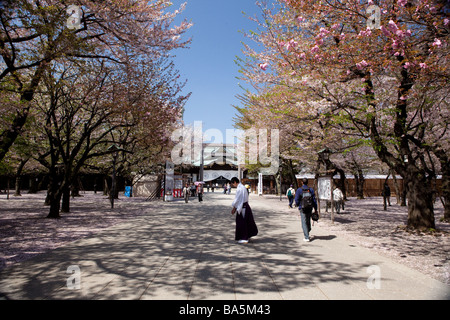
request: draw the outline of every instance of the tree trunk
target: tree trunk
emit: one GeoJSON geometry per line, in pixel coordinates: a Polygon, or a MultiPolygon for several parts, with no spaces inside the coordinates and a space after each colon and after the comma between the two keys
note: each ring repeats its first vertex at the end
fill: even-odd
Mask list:
{"type": "Polygon", "coordinates": [[[444,192],[443,196],[444,200],[444,204],[443,202],[444,208],[444,220],[448,222],[450,222],[450,192],[444,192]]]}
{"type": "Polygon", "coordinates": [[[60,218],[60,207],[61,203],[62,191],[60,187],[60,179],[61,179],[60,175],[56,172],[49,172],[49,183],[47,195],[45,203],[50,206],[49,213],[47,218],[60,218]]]}
{"type": "Polygon", "coordinates": [[[19,135],[21,131],[27,120],[31,105],[30,102],[33,98],[35,91],[39,84],[43,73],[48,67],[50,62],[48,59],[44,59],[35,70],[30,82],[22,91],[21,95],[20,102],[23,106],[22,110],[17,111],[11,124],[8,128],[4,129],[0,134],[0,162],[4,158],[6,154],[14,143],[16,139],[19,135]]]}
{"type": "Polygon", "coordinates": [[[71,196],[74,197],[82,197],[82,195],[80,193],[80,182],[79,180],[75,181],[75,178],[71,186],[71,196]]]}
{"type": "Polygon", "coordinates": [[[338,172],[340,176],[339,181],[338,187],[340,188],[342,192],[344,197],[343,201],[347,201],[347,191],[346,182],[346,178],[344,170],[336,166],[335,167],[336,172],[338,172]]]}
{"type": "Polygon", "coordinates": [[[26,163],[28,162],[29,158],[25,159],[22,159],[17,169],[16,175],[15,192],[14,196],[21,196],[21,185],[20,187],[21,181],[21,174],[26,163]]]}
{"type": "Polygon", "coordinates": [[[344,201],[348,200],[347,199],[346,190],[346,178],[344,170],[328,159],[328,160],[325,161],[326,165],[326,169],[327,168],[334,170],[334,171],[332,174],[332,176],[334,176],[336,172],[340,175],[338,187],[340,188],[342,192],[344,197],[344,201]]]}
{"type": "Polygon", "coordinates": [[[38,185],[38,177],[33,175],[31,177],[30,175],[29,186],[28,194],[33,194],[37,193],[39,189],[38,185]]]}
{"type": "Polygon", "coordinates": [[[403,179],[403,189],[401,195],[401,202],[400,206],[407,206],[406,200],[407,198],[407,185],[403,179]]]}
{"type": "Polygon", "coordinates": [[[407,227],[413,229],[426,230],[431,228],[435,230],[435,223],[433,205],[432,196],[433,198],[433,192],[430,184],[422,173],[412,171],[404,178],[407,190],[408,206],[408,214],[407,227]]]}
{"type": "Polygon", "coordinates": [[[104,180],[103,189],[103,195],[105,196],[109,195],[109,192],[110,188],[109,188],[107,176],[105,175],[103,179],[104,180]]]}
{"type": "MultiPolygon", "coordinates": [[[[0,134],[0,162],[4,158],[6,154],[14,143],[14,142],[19,135],[21,130],[25,123],[27,119],[29,111],[29,100],[26,100],[28,103],[22,110],[17,112],[10,126],[2,132],[0,134]]],[[[22,95],[21,102],[26,102],[22,95]]]]}
{"type": "Polygon", "coordinates": [[[358,171],[354,173],[356,189],[357,198],[360,199],[364,199],[364,187],[365,179],[362,170],[358,169],[358,171]]]}
{"type": "Polygon", "coordinates": [[[60,218],[60,206],[62,193],[56,191],[52,191],[50,195],[49,193],[49,197],[50,209],[47,218],[60,218]]]}
{"type": "Polygon", "coordinates": [[[281,194],[281,186],[280,181],[281,173],[279,172],[273,177],[275,177],[276,191],[277,191],[276,194],[280,196],[281,194]]]}
{"type": "Polygon", "coordinates": [[[448,157],[441,157],[441,162],[442,180],[442,184],[441,184],[443,200],[444,210],[444,219],[448,222],[450,222],[450,165],[448,157]]]}
{"type": "Polygon", "coordinates": [[[8,175],[7,180],[7,191],[6,189],[7,196],[7,200],[9,200],[10,196],[10,190],[9,192],[10,188],[10,178],[8,175]]]}
{"type": "Polygon", "coordinates": [[[58,182],[53,179],[52,180],[53,185],[49,187],[48,194],[47,193],[46,203],[50,206],[49,213],[47,217],[48,218],[60,218],[60,210],[61,198],[62,194],[59,189],[58,186],[58,182]]]}
{"type": "Polygon", "coordinates": [[[291,158],[287,162],[290,176],[292,180],[292,184],[295,190],[297,190],[299,188],[298,184],[294,171],[291,158]]]}
{"type": "Polygon", "coordinates": [[[396,172],[392,170],[391,174],[392,173],[394,185],[396,197],[396,202],[398,206],[401,202],[400,187],[399,189],[398,182],[396,176],[396,172]]]}
{"type": "Polygon", "coordinates": [[[21,182],[21,177],[19,173],[17,176],[16,174],[15,185],[15,191],[14,196],[21,196],[21,190],[20,186],[21,182]]]}
{"type": "Polygon", "coordinates": [[[62,201],[61,212],[67,213],[70,212],[70,187],[69,185],[65,185],[65,186],[62,193],[62,201]]]}

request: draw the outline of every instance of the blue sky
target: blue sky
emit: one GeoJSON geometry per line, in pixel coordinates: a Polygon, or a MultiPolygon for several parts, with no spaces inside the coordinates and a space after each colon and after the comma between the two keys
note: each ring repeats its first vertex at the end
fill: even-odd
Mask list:
{"type": "Polygon", "coordinates": [[[194,24],[184,37],[192,37],[192,42],[189,49],[179,49],[173,52],[176,56],[174,60],[177,68],[180,72],[182,78],[186,78],[188,82],[183,93],[193,92],[185,107],[184,122],[191,125],[194,121],[203,121],[203,131],[213,128],[220,130],[225,138],[226,129],[233,129],[233,118],[236,112],[232,105],[240,105],[239,101],[235,96],[244,92],[237,83],[241,82],[237,79],[239,67],[235,63],[236,56],[243,56],[241,51],[243,48],[242,41],[249,42],[241,31],[257,30],[257,24],[247,18],[260,13],[260,8],[255,4],[255,0],[191,0],[185,1],[173,0],[174,8],[178,8],[181,3],[188,2],[185,11],[181,14],[181,18],[186,18],[194,24]]]}

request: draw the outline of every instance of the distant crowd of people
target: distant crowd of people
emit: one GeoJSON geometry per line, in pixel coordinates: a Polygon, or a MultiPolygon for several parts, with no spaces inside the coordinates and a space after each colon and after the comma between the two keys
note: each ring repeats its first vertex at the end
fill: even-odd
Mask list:
{"type": "Polygon", "coordinates": [[[183,196],[186,203],[188,203],[190,197],[198,197],[199,202],[202,202],[203,200],[203,184],[199,183],[196,186],[193,182],[192,184],[186,183],[184,188],[183,189],[183,196]]]}

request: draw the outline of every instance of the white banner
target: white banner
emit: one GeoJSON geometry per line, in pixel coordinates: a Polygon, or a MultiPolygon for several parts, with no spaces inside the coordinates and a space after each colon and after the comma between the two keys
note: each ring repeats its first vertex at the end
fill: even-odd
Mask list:
{"type": "Polygon", "coordinates": [[[203,175],[203,181],[205,181],[205,182],[214,180],[222,176],[227,179],[230,180],[232,179],[230,178],[237,177],[238,179],[238,171],[224,170],[204,170],[203,175]]]}

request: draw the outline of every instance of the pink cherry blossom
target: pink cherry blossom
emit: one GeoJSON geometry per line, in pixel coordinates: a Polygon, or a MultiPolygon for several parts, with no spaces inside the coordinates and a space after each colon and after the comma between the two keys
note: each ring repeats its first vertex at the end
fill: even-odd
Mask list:
{"type": "Polygon", "coordinates": [[[428,67],[426,63],[420,63],[419,66],[424,69],[428,68],[428,67]]]}
{"type": "Polygon", "coordinates": [[[311,53],[314,53],[319,51],[319,48],[317,44],[311,49],[311,53]]]}
{"type": "Polygon", "coordinates": [[[398,4],[403,7],[407,4],[408,1],[406,0],[398,0],[398,4]]]}
{"type": "Polygon", "coordinates": [[[367,26],[366,30],[361,30],[359,34],[359,36],[369,36],[373,33],[372,32],[369,26],[368,28],[367,26]]]}
{"type": "Polygon", "coordinates": [[[331,27],[334,31],[335,30],[338,28],[339,28],[340,24],[336,23],[331,27]]]}
{"type": "Polygon", "coordinates": [[[400,41],[395,39],[394,39],[392,44],[392,48],[396,50],[397,49],[400,47],[400,41]]]}
{"type": "Polygon", "coordinates": [[[437,46],[439,49],[442,45],[442,43],[440,39],[435,38],[434,42],[432,44],[433,46],[437,46]]]}
{"type": "Polygon", "coordinates": [[[396,32],[396,34],[400,39],[405,37],[406,36],[406,32],[402,31],[404,30],[398,29],[396,32]]]}
{"type": "Polygon", "coordinates": [[[385,36],[390,37],[392,35],[390,31],[382,25],[381,24],[380,29],[383,33],[385,36]]]}
{"type": "Polygon", "coordinates": [[[396,32],[398,30],[398,26],[396,24],[393,20],[390,20],[388,24],[389,29],[393,32],[396,32]]]}
{"type": "Polygon", "coordinates": [[[263,71],[266,71],[266,69],[268,65],[267,63],[260,63],[259,66],[263,71]]]}
{"type": "Polygon", "coordinates": [[[294,40],[292,38],[286,45],[286,49],[289,50],[292,48],[295,48],[297,45],[299,43],[294,40]]]}
{"type": "Polygon", "coordinates": [[[360,70],[369,65],[365,60],[360,61],[362,62],[356,63],[357,68],[360,70]]]}
{"type": "Polygon", "coordinates": [[[320,27],[320,33],[325,35],[330,33],[331,32],[326,29],[322,27],[321,29],[320,27]]]}

